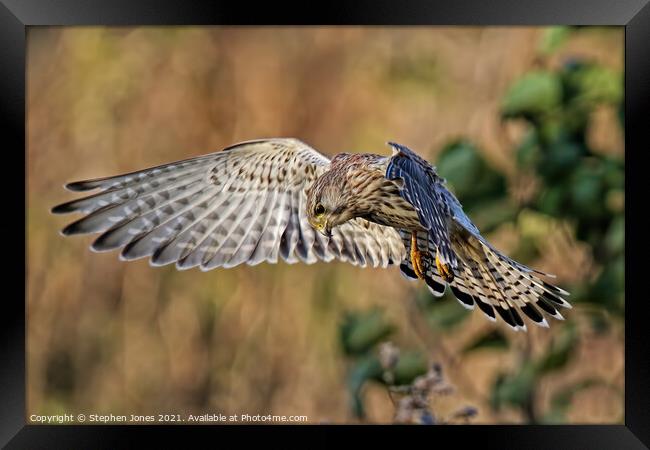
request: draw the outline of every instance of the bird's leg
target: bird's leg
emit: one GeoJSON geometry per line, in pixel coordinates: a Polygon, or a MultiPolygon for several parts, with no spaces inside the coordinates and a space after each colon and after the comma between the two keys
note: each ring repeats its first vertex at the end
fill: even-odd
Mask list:
{"type": "Polygon", "coordinates": [[[443,263],[439,258],[439,253],[440,252],[436,251],[436,256],[435,260],[438,271],[440,275],[445,281],[449,283],[453,281],[454,277],[453,271],[448,265],[443,263]]]}
{"type": "Polygon", "coordinates": [[[419,279],[424,279],[424,273],[425,273],[423,261],[423,253],[418,249],[417,242],[417,232],[413,230],[411,238],[411,243],[410,256],[412,265],[415,273],[419,279]]]}

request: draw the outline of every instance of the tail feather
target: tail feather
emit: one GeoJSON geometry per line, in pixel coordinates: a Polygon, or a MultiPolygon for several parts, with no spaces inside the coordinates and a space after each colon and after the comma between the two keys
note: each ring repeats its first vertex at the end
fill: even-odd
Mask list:
{"type": "Polygon", "coordinates": [[[464,267],[464,275],[458,274],[454,279],[452,283],[452,292],[459,298],[458,294],[454,288],[457,286],[461,292],[464,285],[471,296],[474,302],[476,303],[487,318],[492,321],[496,321],[496,315],[494,309],[491,305],[486,295],[482,290],[477,281],[467,266],[464,267]]]}
{"type": "MultiPolygon", "coordinates": [[[[467,309],[474,309],[476,305],[490,321],[495,321],[498,314],[513,330],[527,330],[524,316],[539,327],[550,327],[545,315],[564,321],[559,308],[571,308],[570,304],[563,298],[568,292],[541,279],[540,275],[553,276],[530,268],[506,256],[497,250],[484,239],[471,234],[452,233],[452,243],[460,264],[454,271],[454,278],[448,283],[441,277],[434,261],[436,249],[423,233],[418,235],[418,247],[429,249],[425,262],[424,281],[434,296],[443,296],[447,285],[460,303],[467,309]]],[[[400,270],[407,279],[418,279],[410,260],[406,258],[400,265],[400,270]]],[[[408,255],[410,252],[410,233],[403,231],[402,236],[408,255]]]]}
{"type": "Polygon", "coordinates": [[[475,287],[475,291],[479,293],[478,298],[482,303],[478,303],[491,321],[496,319],[495,311],[506,323],[516,330],[520,329],[520,325],[523,325],[522,321],[517,319],[518,315],[514,315],[509,304],[502,298],[498,290],[494,286],[492,280],[483,266],[476,260],[469,258],[465,258],[464,263],[466,267],[467,278],[473,281],[475,287]]]}
{"type": "Polygon", "coordinates": [[[521,329],[526,330],[525,324],[517,311],[514,302],[506,297],[503,292],[502,288],[496,280],[489,269],[489,265],[485,264],[486,260],[484,260],[482,265],[477,263],[484,286],[491,294],[487,297],[493,302],[492,305],[497,312],[507,324],[511,326],[516,331],[521,329]]]}
{"type": "Polygon", "coordinates": [[[565,291],[542,280],[528,270],[522,270],[520,264],[511,264],[512,260],[493,250],[488,246],[484,246],[485,256],[484,264],[488,265],[491,276],[504,294],[509,297],[516,306],[520,310],[536,324],[543,327],[548,327],[548,323],[536,306],[559,321],[564,319],[557,310],[557,306],[571,308],[570,304],[559,296],[565,291]]]}
{"type": "Polygon", "coordinates": [[[463,272],[456,274],[451,284],[452,290],[458,299],[462,301],[456,292],[465,293],[470,295],[474,303],[478,305],[481,310],[491,319],[496,319],[493,308],[490,306],[490,302],[487,295],[474,275],[471,270],[467,265],[463,265],[463,272]]]}
{"type": "MultiPolygon", "coordinates": [[[[535,305],[557,320],[564,320],[563,316],[558,312],[556,306],[560,306],[565,308],[570,309],[571,305],[559,296],[559,293],[565,291],[541,280],[528,272],[521,272],[518,268],[508,264],[507,260],[499,259],[499,255],[492,252],[486,252],[489,260],[497,266],[499,272],[503,277],[508,286],[512,287],[513,296],[515,296],[524,304],[520,304],[520,308],[527,304],[532,306],[535,305]]],[[[548,324],[545,320],[540,321],[534,319],[538,318],[537,312],[527,308],[524,312],[529,317],[536,323],[547,328],[548,324]]]]}

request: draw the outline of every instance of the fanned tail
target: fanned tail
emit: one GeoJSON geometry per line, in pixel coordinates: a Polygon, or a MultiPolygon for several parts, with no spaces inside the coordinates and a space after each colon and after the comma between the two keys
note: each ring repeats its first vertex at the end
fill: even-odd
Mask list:
{"type": "MultiPolygon", "coordinates": [[[[432,244],[427,238],[426,233],[418,234],[418,247],[430,249],[424,259],[424,280],[431,293],[438,297],[443,295],[447,285],[464,308],[473,309],[476,305],[490,321],[496,321],[497,314],[514,330],[527,330],[524,316],[540,327],[549,327],[545,315],[564,321],[560,308],[571,308],[570,304],[564,299],[569,293],[541,279],[541,275],[552,276],[525,266],[502,254],[483,239],[479,239],[473,235],[454,234],[452,238],[454,248],[459,260],[459,266],[452,281],[448,283],[442,278],[434,261],[435,255],[432,244]]],[[[399,267],[403,275],[410,279],[418,279],[410,260],[406,258],[399,267]]],[[[407,255],[410,248],[409,233],[400,232],[407,247],[407,255]]]]}
{"type": "Polygon", "coordinates": [[[546,282],[540,278],[539,274],[548,275],[529,268],[503,255],[486,242],[476,239],[472,235],[456,240],[462,250],[465,278],[471,280],[476,292],[482,292],[486,303],[509,325],[515,330],[526,329],[522,314],[529,318],[535,324],[542,327],[549,327],[545,314],[559,320],[565,320],[558,309],[572,307],[563,297],[570,294],[562,289],[546,282]]]}

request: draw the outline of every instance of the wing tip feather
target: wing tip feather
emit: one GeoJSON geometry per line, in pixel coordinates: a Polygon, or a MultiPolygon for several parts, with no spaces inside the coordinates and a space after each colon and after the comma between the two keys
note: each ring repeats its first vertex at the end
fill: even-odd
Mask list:
{"type": "Polygon", "coordinates": [[[65,214],[70,213],[75,211],[75,209],[71,207],[71,202],[66,202],[54,206],[50,209],[50,213],[53,214],[65,214]]]}
{"type": "Polygon", "coordinates": [[[93,190],[98,188],[100,186],[96,183],[100,180],[83,180],[81,181],[77,181],[64,184],[64,189],[74,192],[79,192],[93,190]]]}
{"type": "Polygon", "coordinates": [[[67,237],[68,236],[79,234],[84,234],[83,230],[81,229],[79,225],[80,221],[76,221],[72,223],[71,223],[65,227],[60,231],[60,234],[67,237]]]}

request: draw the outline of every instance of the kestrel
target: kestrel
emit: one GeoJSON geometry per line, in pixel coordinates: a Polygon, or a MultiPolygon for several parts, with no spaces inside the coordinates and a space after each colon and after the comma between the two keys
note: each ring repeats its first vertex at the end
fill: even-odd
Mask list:
{"type": "Polygon", "coordinates": [[[199,266],[202,270],[265,262],[276,263],[280,258],[288,263],[338,260],[361,266],[384,267],[399,265],[402,274],[411,279],[422,279],[434,295],[442,296],[447,285],[462,305],[472,310],[476,304],[490,320],[495,321],[497,314],[515,330],[526,329],[521,312],[538,325],[548,327],[545,315],[563,320],[558,307],[571,308],[564,298],[567,292],[543,280],[540,276],[552,276],[520,264],[495,249],[480,233],[432,165],[405,146],[390,142],[392,156],[340,153],[331,160],[301,141],[287,137],[243,142],[214,153],[121,175],[66,184],[70,191],[87,191],[99,189],[97,193],[53,207],[52,213],[80,212],[86,215],[63,229],[62,234],[102,233],[90,247],[97,252],[122,248],[120,256],[125,261],[149,256],[151,265],[158,266],[174,263],[179,270],[199,266]]]}

